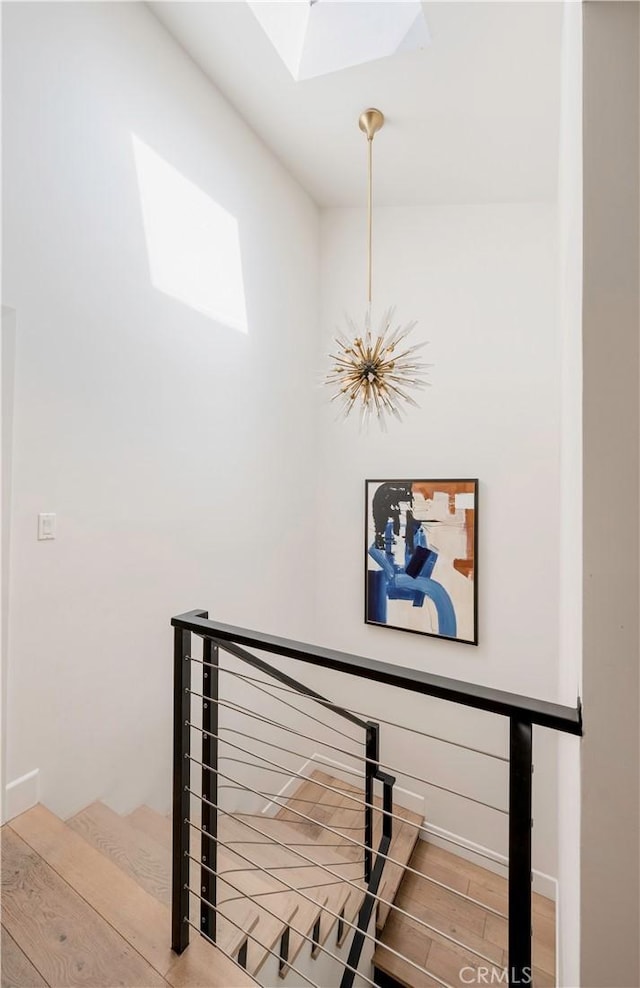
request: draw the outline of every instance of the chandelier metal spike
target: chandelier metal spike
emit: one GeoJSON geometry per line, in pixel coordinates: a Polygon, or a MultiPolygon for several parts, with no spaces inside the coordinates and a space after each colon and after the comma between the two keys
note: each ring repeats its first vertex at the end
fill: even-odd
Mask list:
{"type": "Polygon", "coordinates": [[[367,138],[367,308],[361,330],[347,313],[345,317],[350,339],[338,330],[335,339],[339,351],[330,355],[332,366],[325,382],[337,388],[330,401],[340,401],[342,416],[346,417],[359,406],[363,424],[375,415],[382,429],[386,429],[386,416],[391,415],[400,420],[407,405],[420,407],[408,391],[426,387],[429,383],[422,377],[429,365],[414,356],[427,342],[399,349],[416,325],[415,321],[394,326],[395,306],[384,311],[376,333],[372,329],[372,284],[373,142],[375,135],[384,125],[384,116],[380,110],[371,107],[361,114],[358,123],[367,138]]]}

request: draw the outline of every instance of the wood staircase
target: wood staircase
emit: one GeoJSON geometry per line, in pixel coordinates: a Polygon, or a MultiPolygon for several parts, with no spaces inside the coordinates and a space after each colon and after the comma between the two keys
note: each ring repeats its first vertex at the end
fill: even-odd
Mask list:
{"type": "MultiPolygon", "coordinates": [[[[391,983],[396,988],[435,988],[438,982],[418,972],[396,953],[421,966],[453,988],[468,984],[500,984],[499,979],[491,980],[491,968],[494,964],[498,973],[508,967],[507,943],[508,939],[507,922],[489,909],[508,912],[508,892],[506,879],[461,857],[421,840],[416,846],[395,898],[395,904],[406,912],[483,954],[489,960],[483,963],[476,955],[421,927],[403,913],[395,912],[385,926],[374,955],[374,965],[383,976],[378,982],[383,986],[391,983]],[[468,896],[474,901],[466,901],[444,890],[434,880],[468,896]],[[471,972],[485,970],[484,981],[471,972]]],[[[555,902],[534,892],[532,899],[533,913],[533,959],[532,988],[554,988],[556,967],[555,944],[555,902]]]]}
{"type": "MultiPolygon", "coordinates": [[[[241,814],[219,817],[218,871],[227,875],[218,882],[217,948],[192,931],[190,947],[179,957],[170,950],[170,915],[171,831],[169,819],[144,806],[123,817],[102,803],[93,803],[65,823],[39,804],[3,827],[2,988],[49,985],[57,988],[172,985],[176,988],[241,988],[252,985],[289,927],[288,964],[279,974],[296,985],[301,982],[290,969],[305,950],[314,957],[325,944],[334,952],[349,939],[364,896],[362,849],[349,841],[361,841],[362,809],[348,795],[362,796],[363,790],[318,770],[292,794],[276,816],[241,814]],[[246,942],[246,972],[234,962],[246,942]],[[294,811],[299,808],[311,820],[302,820],[294,811]],[[324,784],[341,790],[341,794],[326,790],[324,784]]],[[[387,864],[380,895],[392,902],[418,838],[420,818],[397,805],[393,811],[400,815],[389,854],[402,864],[387,864]]],[[[382,931],[390,909],[378,907],[377,930],[382,931]]],[[[381,834],[381,812],[374,813],[374,847],[381,834]]],[[[193,864],[192,887],[199,888],[199,867],[193,864]]]]}

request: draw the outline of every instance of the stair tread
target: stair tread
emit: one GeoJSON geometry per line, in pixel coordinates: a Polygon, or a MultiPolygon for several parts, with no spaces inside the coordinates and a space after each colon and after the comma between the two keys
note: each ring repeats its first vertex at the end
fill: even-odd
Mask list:
{"type": "Polygon", "coordinates": [[[226,825],[222,832],[222,838],[233,845],[234,839],[240,841],[244,839],[252,841],[249,845],[238,844],[238,849],[249,856],[255,852],[264,860],[279,855],[278,863],[299,861],[301,865],[308,864],[307,859],[330,866],[334,863],[347,864],[347,857],[351,852],[351,846],[329,835],[329,846],[324,846],[324,842],[315,841],[285,820],[279,818],[245,814],[238,814],[232,823],[227,817],[226,825]],[[237,829],[245,823],[243,834],[237,829]],[[272,842],[277,840],[284,848],[272,842]],[[267,835],[267,839],[263,839],[262,834],[267,835]]]}
{"type": "MultiPolygon", "coordinates": [[[[334,885],[335,879],[325,871],[320,863],[316,868],[301,858],[289,847],[282,847],[268,840],[257,843],[235,845],[242,848],[240,861],[251,867],[246,858],[258,869],[270,868],[269,876],[263,872],[253,873],[243,880],[241,872],[231,874],[230,879],[238,887],[242,886],[251,895],[251,885],[265,879],[275,882],[275,888],[283,888],[276,876],[280,875],[286,883],[302,890],[303,895],[289,890],[291,901],[298,907],[292,924],[299,931],[290,933],[290,959],[292,963],[304,941],[304,934],[308,934],[319,915],[322,919],[320,940],[323,944],[338,919],[322,909],[321,903],[327,903],[334,912],[339,912],[351,891],[351,885],[334,885]],[[316,898],[319,904],[314,907],[308,898],[316,898]],[[305,928],[297,927],[298,916],[305,928]]],[[[328,864],[337,874],[353,880],[361,879],[362,867],[335,854],[327,860],[327,853],[332,854],[333,848],[304,847],[306,856],[328,864]]],[[[250,840],[257,836],[240,817],[224,819],[222,839],[233,843],[224,849],[225,860],[234,860],[233,841],[250,840]]],[[[272,818],[259,818],[242,815],[252,824],[286,843],[288,826],[286,822],[272,818]]],[[[261,922],[254,933],[261,943],[272,948],[284,930],[261,922]],[[271,942],[267,943],[260,935],[263,926],[270,931],[271,942]]],[[[280,915],[274,906],[275,896],[261,895],[260,902],[280,915]]],[[[253,964],[252,956],[257,950],[250,943],[248,969],[255,974],[259,968],[253,964]]],[[[300,836],[295,832],[290,832],[294,838],[300,836]]]]}
{"type": "Polygon", "coordinates": [[[162,986],[166,983],[160,974],[23,840],[13,828],[6,826],[2,833],[2,848],[3,922],[9,933],[49,984],[70,986],[120,985],[132,988],[162,986]]]}
{"type": "Polygon", "coordinates": [[[67,825],[132,877],[148,892],[165,905],[170,904],[170,889],[171,857],[169,849],[138,830],[104,803],[94,802],[67,821],[67,825]]]}
{"type": "MultiPolygon", "coordinates": [[[[238,844],[244,857],[250,859],[257,867],[268,868],[276,875],[280,874],[288,884],[300,888],[303,894],[298,896],[299,910],[292,925],[298,930],[290,933],[290,959],[292,964],[305,940],[304,934],[309,934],[317,918],[321,918],[320,941],[323,945],[338,920],[332,913],[339,914],[343,907],[351,909],[350,922],[359,909],[364,893],[350,884],[336,885],[336,878],[325,870],[324,864],[334,873],[352,881],[362,881],[362,863],[345,860],[342,846],[325,848],[311,844],[300,849],[306,858],[319,861],[317,869],[301,858],[290,846],[282,847],[266,839],[260,843],[238,844]],[[310,905],[308,898],[313,898],[326,905],[330,911],[310,905]],[[355,906],[348,907],[354,892],[357,898],[355,906]],[[298,927],[298,919],[304,926],[298,927]]],[[[245,814],[233,819],[226,818],[224,825],[226,841],[240,840],[258,838],[249,826],[254,826],[285,844],[300,837],[300,833],[289,826],[288,822],[276,817],[259,817],[245,814]]]]}
{"type": "MultiPolygon", "coordinates": [[[[285,807],[278,811],[276,818],[302,834],[331,836],[331,832],[324,828],[329,827],[344,834],[344,846],[335,852],[348,859],[362,858],[363,851],[357,844],[363,842],[365,832],[351,829],[363,819],[364,807],[349,800],[348,793],[364,801],[364,791],[356,785],[340,780],[320,770],[314,770],[307,781],[303,782],[287,801],[293,803],[293,809],[303,804],[305,815],[313,818],[318,824],[305,822],[285,807]],[[318,804],[307,803],[295,804],[296,797],[319,800],[318,804]],[[337,787],[345,791],[345,796],[340,796],[334,791],[337,787]],[[317,783],[331,786],[333,790],[327,790],[317,783]]],[[[405,870],[418,839],[422,820],[418,814],[394,802],[393,811],[396,818],[393,822],[392,841],[387,855],[399,863],[388,861],[385,865],[379,895],[391,903],[402,880],[405,870]]],[[[382,930],[390,912],[391,904],[380,903],[377,910],[376,926],[378,930],[382,930]]],[[[373,846],[377,848],[382,834],[382,813],[374,811],[373,846]]],[[[380,797],[374,797],[374,804],[381,810],[382,802],[380,797]]],[[[360,897],[355,893],[352,897],[355,904],[360,897]]]]}
{"type": "Polygon", "coordinates": [[[189,946],[180,956],[176,956],[166,976],[168,983],[175,988],[231,988],[254,988],[259,983],[221,950],[205,941],[194,933],[189,946]]]}
{"type": "Polygon", "coordinates": [[[1,983],[4,988],[47,988],[47,984],[36,969],[4,927],[2,925],[1,936],[1,983]]]}
{"type": "MultiPolygon", "coordinates": [[[[10,826],[59,876],[90,904],[95,911],[136,948],[143,957],[172,983],[167,973],[176,959],[170,948],[170,911],[136,882],[135,878],[117,866],[106,856],[43,806],[39,805],[11,821],[10,826]]],[[[245,938],[232,924],[221,918],[218,933],[220,951],[234,955],[245,938]]],[[[256,912],[243,903],[235,904],[232,917],[246,932],[257,919],[256,912]]],[[[216,949],[194,937],[191,945],[203,950],[211,965],[209,950],[216,949]]]]}
{"type": "Polygon", "coordinates": [[[169,817],[164,816],[146,805],[141,805],[125,817],[126,822],[135,828],[146,834],[162,846],[171,847],[171,821],[169,817]]]}
{"type": "MultiPolygon", "coordinates": [[[[364,779],[361,785],[346,781],[333,776],[329,773],[320,769],[314,769],[309,776],[309,780],[316,783],[313,791],[319,795],[319,802],[326,802],[331,794],[331,805],[342,807],[350,807],[360,813],[364,812],[364,806],[357,806],[354,801],[348,799],[349,794],[364,802],[364,779]],[[335,795],[317,783],[341,789],[343,794],[342,800],[336,802],[335,795]]],[[[394,814],[401,817],[407,822],[420,827],[424,821],[421,815],[394,801],[394,814]]],[[[382,808],[382,797],[374,796],[373,802],[377,807],[382,808]]]]}
{"type": "Polygon", "coordinates": [[[294,825],[303,832],[313,837],[331,834],[327,827],[337,830],[343,827],[348,835],[356,838],[357,831],[348,829],[354,826],[361,830],[360,839],[363,835],[363,807],[359,806],[352,797],[363,799],[362,791],[354,791],[352,787],[316,769],[307,781],[303,782],[286,800],[287,805],[278,810],[276,818],[294,825]],[[333,788],[327,789],[317,783],[323,783],[333,788]],[[336,788],[345,789],[343,793],[335,792],[336,788]]]}
{"type": "MultiPolygon", "coordinates": [[[[426,877],[405,871],[396,900],[400,907],[434,928],[492,959],[500,971],[507,963],[506,950],[507,921],[427,880],[432,878],[479,900],[484,889],[488,905],[496,907],[495,897],[503,895],[506,884],[505,879],[459,856],[423,841],[418,841],[411,858],[411,867],[426,877]]],[[[393,912],[385,926],[374,955],[374,966],[407,988],[436,985],[436,981],[420,973],[384,948],[390,947],[427,969],[434,977],[458,985],[460,964],[467,964],[475,970],[480,962],[478,956],[466,951],[400,913],[393,912]]],[[[533,915],[533,931],[534,985],[554,984],[555,966],[555,926],[553,921],[554,903],[539,895],[533,915]]]]}

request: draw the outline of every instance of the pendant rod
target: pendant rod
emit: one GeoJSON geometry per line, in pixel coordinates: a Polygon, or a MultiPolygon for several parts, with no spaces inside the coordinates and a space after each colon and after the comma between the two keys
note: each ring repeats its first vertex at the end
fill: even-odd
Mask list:
{"type": "Polygon", "coordinates": [[[373,139],[369,138],[367,143],[368,145],[368,255],[367,278],[367,297],[368,305],[371,306],[372,296],[372,155],[373,139]]]}
{"type": "Polygon", "coordinates": [[[370,307],[372,299],[372,231],[373,161],[372,150],[374,136],[384,123],[384,116],[380,110],[373,108],[369,108],[362,113],[359,119],[359,127],[367,137],[368,156],[367,210],[368,214],[367,221],[367,300],[370,307]]]}

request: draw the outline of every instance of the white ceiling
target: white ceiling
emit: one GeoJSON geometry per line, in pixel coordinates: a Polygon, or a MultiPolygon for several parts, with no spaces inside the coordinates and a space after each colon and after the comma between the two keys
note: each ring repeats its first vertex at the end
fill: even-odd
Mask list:
{"type": "Polygon", "coordinates": [[[388,122],[375,141],[375,201],[379,204],[473,203],[556,200],[558,149],[562,2],[448,2],[423,4],[432,42],[421,51],[405,52],[326,76],[295,82],[244,0],[232,2],[153,2],[149,7],[319,205],[363,205],[366,179],[366,140],[357,127],[358,114],[368,106],[380,107],[388,122]]]}

